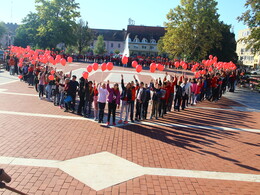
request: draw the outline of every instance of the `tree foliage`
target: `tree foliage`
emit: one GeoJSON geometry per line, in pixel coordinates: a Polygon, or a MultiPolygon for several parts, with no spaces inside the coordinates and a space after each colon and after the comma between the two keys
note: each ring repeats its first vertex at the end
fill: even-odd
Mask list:
{"type": "Polygon", "coordinates": [[[102,35],[100,35],[97,37],[97,41],[95,45],[94,52],[96,55],[104,55],[106,52],[104,38],[102,35]]]}
{"type": "Polygon", "coordinates": [[[165,35],[162,39],[163,43],[160,44],[161,49],[166,52],[173,55],[173,56],[178,57],[195,60],[200,60],[207,56],[208,52],[215,47],[221,47],[218,43],[221,38],[221,34],[219,31],[219,16],[217,13],[217,2],[214,0],[181,0],[181,4],[175,8],[170,10],[170,11],[167,15],[168,22],[166,23],[167,31],[165,35]]]}
{"type": "Polygon", "coordinates": [[[18,46],[25,47],[28,45],[34,46],[43,41],[43,40],[38,38],[37,33],[38,33],[37,28],[39,27],[40,23],[40,21],[38,15],[35,13],[31,13],[31,12],[22,20],[23,24],[18,27],[16,31],[16,36],[14,40],[14,45],[18,46]]]}
{"type": "Polygon", "coordinates": [[[17,36],[16,43],[22,44],[29,43],[33,46],[37,45],[42,48],[48,48],[56,47],[57,44],[62,43],[68,44],[72,44],[75,39],[75,36],[73,32],[76,25],[76,19],[81,15],[78,11],[80,5],[74,1],[76,0],[35,0],[36,6],[36,13],[31,13],[24,19],[22,24],[17,31],[17,36]],[[20,42],[28,36],[24,43],[20,42]]]}
{"type": "Polygon", "coordinates": [[[207,54],[213,54],[211,55],[218,56],[218,61],[228,62],[230,61],[237,62],[238,58],[236,51],[236,44],[235,35],[232,31],[231,33],[231,25],[224,24],[223,21],[222,23],[221,21],[219,30],[222,36],[219,43],[220,43],[220,47],[215,47],[207,54]]]}
{"type": "Polygon", "coordinates": [[[86,49],[90,42],[93,38],[92,34],[89,28],[88,27],[88,23],[83,21],[81,18],[73,30],[74,30],[73,33],[75,37],[74,42],[72,44],[77,47],[78,53],[81,54],[84,48],[85,49],[86,49]]]}
{"type": "Polygon", "coordinates": [[[1,39],[3,35],[4,35],[7,30],[4,23],[2,22],[0,22],[0,39],[1,39]]]}
{"type": "Polygon", "coordinates": [[[251,29],[251,34],[246,38],[244,38],[238,41],[245,41],[248,45],[247,49],[253,48],[255,53],[260,51],[260,4],[259,0],[247,0],[245,4],[245,6],[247,9],[239,18],[238,16],[238,20],[241,21],[251,29]]]}

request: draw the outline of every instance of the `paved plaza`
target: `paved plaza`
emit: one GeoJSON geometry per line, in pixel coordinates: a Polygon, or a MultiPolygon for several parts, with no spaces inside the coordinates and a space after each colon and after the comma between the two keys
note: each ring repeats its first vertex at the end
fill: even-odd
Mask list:
{"type": "MultiPolygon", "coordinates": [[[[138,123],[109,127],[71,113],[66,113],[51,103],[44,100],[39,100],[36,90],[25,83],[19,81],[17,77],[10,76],[8,72],[0,71],[0,165],[12,178],[9,186],[29,195],[52,194],[68,195],[109,194],[117,195],[132,194],[154,195],[181,194],[249,194],[260,194],[260,94],[239,89],[234,93],[227,93],[218,103],[212,103],[205,101],[189,108],[184,111],[168,113],[163,119],[155,120],[148,120],[138,123]]],[[[120,75],[123,74],[126,82],[133,80],[133,76],[147,83],[152,79],[163,78],[164,72],[151,73],[145,70],[141,73],[137,73],[131,68],[114,67],[115,70],[103,72],[99,71],[90,73],[90,79],[99,82],[108,80],[112,83],[120,82],[120,75]]],[[[58,64],[58,68],[67,72],[71,71],[79,77],[85,69],[88,64],[74,63],[63,67],[58,64]]],[[[0,189],[0,193],[5,195],[14,193],[4,189],[0,189]]],[[[174,71],[169,72],[174,75],[174,71]]],[[[182,72],[177,72],[178,76],[182,72]]]]}

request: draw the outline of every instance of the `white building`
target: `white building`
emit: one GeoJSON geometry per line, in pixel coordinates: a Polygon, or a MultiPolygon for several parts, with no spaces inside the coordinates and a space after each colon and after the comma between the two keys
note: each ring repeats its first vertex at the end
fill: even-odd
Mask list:
{"type": "Polygon", "coordinates": [[[238,60],[245,66],[256,68],[260,66],[260,57],[259,52],[256,54],[253,53],[253,49],[246,49],[247,45],[244,41],[238,41],[241,39],[245,38],[249,36],[251,32],[250,29],[243,29],[238,32],[238,36],[237,47],[236,51],[238,55],[238,60]]]}
{"type": "Polygon", "coordinates": [[[157,45],[160,38],[164,36],[165,32],[165,28],[163,27],[142,26],[129,25],[128,25],[127,29],[127,33],[129,33],[129,44],[130,56],[157,56],[158,54],[158,49],[157,45]]]}
{"type": "Polygon", "coordinates": [[[101,34],[104,38],[105,45],[107,53],[106,54],[106,55],[110,55],[115,54],[116,49],[117,50],[121,53],[123,53],[125,44],[126,31],[124,29],[122,30],[116,30],[98,29],[91,29],[91,30],[94,34],[94,41],[91,45],[91,48],[94,49],[97,41],[97,37],[101,34]]]}

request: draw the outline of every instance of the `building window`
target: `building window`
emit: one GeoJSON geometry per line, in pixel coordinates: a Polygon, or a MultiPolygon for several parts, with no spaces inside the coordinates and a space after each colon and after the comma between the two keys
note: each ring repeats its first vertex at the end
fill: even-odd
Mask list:
{"type": "Polygon", "coordinates": [[[142,49],[146,49],[147,47],[146,46],[142,46],[142,49]]]}
{"type": "Polygon", "coordinates": [[[134,45],[133,47],[134,49],[138,49],[138,45],[134,45]]]}
{"type": "Polygon", "coordinates": [[[135,38],[134,41],[135,42],[137,43],[141,41],[137,38],[135,38]]]}
{"type": "Polygon", "coordinates": [[[151,42],[153,44],[157,43],[156,42],[155,39],[151,39],[150,43],[151,42]]]}
{"type": "Polygon", "coordinates": [[[142,41],[142,43],[148,43],[148,40],[145,38],[143,38],[142,41]]]}
{"type": "Polygon", "coordinates": [[[118,48],[122,47],[121,46],[120,42],[118,45],[118,48]]]}
{"type": "Polygon", "coordinates": [[[150,46],[150,49],[155,49],[155,47],[154,46],[150,46]]]}
{"type": "Polygon", "coordinates": [[[111,48],[113,48],[113,43],[111,43],[111,48]]]}
{"type": "Polygon", "coordinates": [[[128,42],[132,42],[131,38],[128,38],[128,42]]]}

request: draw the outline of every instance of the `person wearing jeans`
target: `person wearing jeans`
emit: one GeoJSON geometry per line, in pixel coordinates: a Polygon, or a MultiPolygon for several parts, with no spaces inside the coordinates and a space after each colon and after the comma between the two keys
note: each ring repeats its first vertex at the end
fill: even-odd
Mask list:
{"type": "Polygon", "coordinates": [[[106,90],[106,85],[104,82],[101,86],[101,84],[98,84],[97,89],[98,87],[98,104],[99,114],[99,118],[98,123],[103,123],[104,111],[106,104],[106,100],[108,93],[107,88],[106,90]]]}
{"type": "Polygon", "coordinates": [[[118,88],[118,84],[116,83],[113,88],[110,88],[109,83],[109,81],[108,80],[107,87],[107,91],[109,92],[107,100],[108,104],[108,114],[107,125],[110,125],[110,121],[111,115],[112,113],[113,121],[113,125],[116,125],[115,120],[116,108],[117,106],[119,109],[120,104],[120,93],[118,88]]]}

